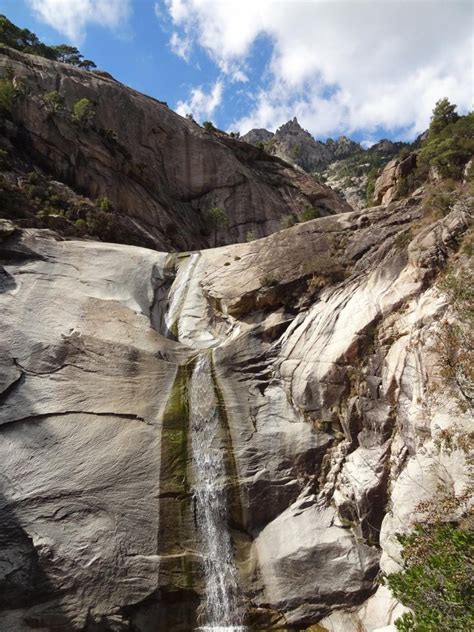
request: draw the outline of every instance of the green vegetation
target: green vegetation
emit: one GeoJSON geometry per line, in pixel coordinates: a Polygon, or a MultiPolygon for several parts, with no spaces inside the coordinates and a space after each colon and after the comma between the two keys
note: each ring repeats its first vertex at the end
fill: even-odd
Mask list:
{"type": "Polygon", "coordinates": [[[61,94],[57,91],[52,91],[45,94],[44,97],[44,101],[49,111],[56,113],[57,112],[63,109],[65,104],[64,99],[61,94]]]}
{"type": "Polygon", "coordinates": [[[12,80],[7,78],[3,78],[5,79],[0,79],[0,114],[10,114],[13,108],[13,104],[17,95],[17,92],[12,80]]]}
{"type": "Polygon", "coordinates": [[[396,620],[396,628],[402,632],[419,632],[460,631],[474,628],[474,593],[472,579],[474,568],[474,531],[462,529],[453,524],[438,523],[434,525],[417,525],[411,534],[398,537],[403,547],[403,571],[386,576],[385,580],[395,597],[412,610],[396,620]]]}
{"type": "Polygon", "coordinates": [[[104,211],[111,211],[112,209],[112,205],[110,199],[106,196],[99,196],[96,200],[96,206],[100,209],[104,211]]]}
{"type": "Polygon", "coordinates": [[[83,55],[79,52],[77,48],[63,44],[55,46],[49,46],[41,42],[37,36],[27,29],[21,29],[14,24],[4,15],[0,15],[0,44],[8,46],[22,52],[40,56],[54,61],[58,61],[69,64],[88,70],[95,68],[97,66],[90,60],[84,59],[83,55]]]}
{"type": "Polygon", "coordinates": [[[465,116],[459,116],[456,112],[456,106],[449,103],[447,99],[439,100],[434,108],[427,139],[422,142],[421,149],[418,155],[418,164],[420,169],[434,167],[442,178],[462,179],[464,166],[474,154],[474,112],[469,113],[465,116]]]}
{"type": "Polygon", "coordinates": [[[223,209],[219,207],[214,207],[205,212],[206,221],[210,224],[212,229],[214,233],[214,248],[217,244],[217,232],[219,228],[225,227],[229,225],[229,220],[227,212],[223,209]]]}
{"type": "Polygon", "coordinates": [[[3,115],[10,114],[12,111],[14,101],[17,96],[17,90],[13,82],[13,77],[11,71],[10,73],[8,68],[7,71],[2,79],[0,79],[0,116],[3,115]]]}
{"type": "Polygon", "coordinates": [[[215,130],[216,129],[212,122],[210,121],[204,121],[203,124],[203,128],[207,131],[211,132],[215,130]]]}
{"type": "Polygon", "coordinates": [[[93,102],[87,98],[83,98],[78,101],[74,104],[73,109],[72,117],[73,121],[82,125],[85,126],[89,124],[93,121],[95,115],[93,102]]]}
{"type": "Polygon", "coordinates": [[[448,394],[460,410],[465,413],[474,411],[474,272],[472,268],[457,266],[456,270],[449,268],[440,281],[439,286],[447,296],[451,307],[456,317],[452,319],[445,318],[441,323],[435,342],[434,349],[437,355],[437,376],[443,388],[435,391],[434,397],[438,398],[448,394]]]}
{"type": "Polygon", "coordinates": [[[97,131],[102,137],[105,141],[108,144],[113,146],[118,145],[118,137],[117,133],[113,130],[109,128],[101,128],[97,131]]]}
{"type": "Polygon", "coordinates": [[[318,211],[312,207],[308,206],[299,214],[299,220],[300,222],[304,222],[309,221],[318,217],[319,217],[318,211]]]}
{"type": "Polygon", "coordinates": [[[369,171],[367,175],[366,194],[366,201],[368,207],[373,206],[374,202],[373,198],[375,189],[375,184],[380,172],[380,169],[376,167],[372,167],[369,171]]]}

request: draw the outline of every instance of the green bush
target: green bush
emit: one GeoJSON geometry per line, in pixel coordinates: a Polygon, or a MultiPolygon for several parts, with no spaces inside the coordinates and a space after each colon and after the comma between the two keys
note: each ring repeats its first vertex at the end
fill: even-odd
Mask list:
{"type": "Polygon", "coordinates": [[[11,113],[13,107],[14,101],[17,95],[17,92],[12,80],[13,79],[7,78],[0,79],[0,113],[11,113]]]}
{"type": "Polygon", "coordinates": [[[87,223],[85,219],[79,218],[74,223],[77,229],[79,230],[80,234],[86,234],[87,232],[87,223]]]}
{"type": "Polygon", "coordinates": [[[45,94],[44,97],[44,101],[48,109],[52,112],[57,112],[64,108],[64,99],[58,91],[52,91],[45,94]]]}
{"type": "Polygon", "coordinates": [[[203,123],[203,127],[205,130],[210,132],[215,130],[215,128],[212,122],[210,121],[204,121],[203,123]]]}
{"type": "Polygon", "coordinates": [[[87,125],[91,123],[95,115],[93,102],[87,98],[83,98],[76,102],[73,107],[73,112],[72,117],[74,121],[82,125],[87,125]]]}
{"type": "Polygon", "coordinates": [[[299,219],[301,222],[305,222],[316,218],[319,217],[317,210],[312,207],[308,206],[299,214],[299,219]]]}
{"type": "Polygon", "coordinates": [[[367,176],[366,194],[366,198],[367,206],[373,206],[374,202],[373,198],[375,189],[375,184],[379,174],[380,169],[377,167],[372,167],[368,173],[367,176]]]}
{"type": "Polygon", "coordinates": [[[104,139],[108,144],[114,145],[118,143],[118,137],[117,133],[113,130],[109,128],[99,128],[99,133],[104,139]]]}
{"type": "Polygon", "coordinates": [[[96,206],[100,209],[104,211],[108,211],[112,210],[112,204],[110,200],[107,196],[99,196],[96,200],[96,206]]]}
{"type": "Polygon", "coordinates": [[[455,112],[455,107],[445,99],[438,102],[434,110],[427,138],[422,143],[421,149],[418,155],[418,163],[421,168],[435,167],[443,178],[451,178],[458,180],[462,178],[464,166],[474,154],[474,113],[459,117],[455,112]]]}
{"type": "Polygon", "coordinates": [[[474,569],[474,531],[461,529],[457,525],[440,523],[433,525],[418,525],[412,533],[397,537],[402,545],[403,571],[384,576],[384,581],[398,600],[413,611],[403,615],[395,622],[396,628],[402,632],[426,632],[459,631],[474,629],[474,594],[472,581],[474,569]]]}

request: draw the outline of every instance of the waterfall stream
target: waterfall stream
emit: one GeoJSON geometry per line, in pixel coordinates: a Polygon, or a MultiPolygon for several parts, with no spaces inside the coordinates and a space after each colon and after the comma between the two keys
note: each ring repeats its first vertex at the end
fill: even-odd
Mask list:
{"type": "Polygon", "coordinates": [[[193,491],[193,511],[202,549],[205,590],[202,604],[205,624],[197,630],[208,632],[244,632],[247,628],[241,625],[242,615],[239,610],[239,579],[234,560],[234,550],[228,523],[226,452],[229,448],[225,439],[225,432],[222,423],[212,368],[212,352],[206,350],[219,344],[207,322],[205,311],[207,303],[202,295],[199,279],[199,253],[193,253],[187,259],[181,260],[175,280],[170,291],[166,322],[167,333],[177,337],[182,344],[200,351],[193,368],[188,385],[190,446],[192,453],[193,491]]]}
{"type": "Polygon", "coordinates": [[[205,599],[206,625],[199,630],[225,631],[238,631],[246,629],[239,625],[240,619],[238,608],[238,577],[233,557],[233,549],[227,522],[228,511],[225,487],[226,477],[225,458],[225,445],[223,441],[221,423],[209,356],[201,353],[192,374],[189,397],[193,463],[195,480],[194,484],[195,512],[202,542],[205,549],[204,564],[206,591],[205,599]]]}

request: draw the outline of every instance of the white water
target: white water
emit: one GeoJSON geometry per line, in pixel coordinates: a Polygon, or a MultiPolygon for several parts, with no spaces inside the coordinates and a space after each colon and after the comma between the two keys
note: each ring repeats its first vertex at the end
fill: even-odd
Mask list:
{"type": "Polygon", "coordinates": [[[214,387],[209,356],[204,354],[199,357],[193,371],[190,387],[190,418],[194,473],[194,493],[196,518],[202,541],[206,590],[204,603],[206,624],[198,629],[204,632],[238,632],[246,630],[240,625],[241,619],[238,609],[238,578],[228,524],[228,510],[225,489],[225,446],[223,441],[217,400],[214,387]]]}
{"type": "Polygon", "coordinates": [[[185,301],[192,273],[199,258],[199,253],[193,253],[179,268],[169,296],[169,304],[165,319],[166,325],[170,332],[179,318],[181,310],[185,301]]]}

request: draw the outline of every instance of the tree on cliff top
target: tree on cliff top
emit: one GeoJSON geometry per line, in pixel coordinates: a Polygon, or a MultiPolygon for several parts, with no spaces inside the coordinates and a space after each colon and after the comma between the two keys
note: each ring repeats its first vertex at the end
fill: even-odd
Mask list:
{"type": "Polygon", "coordinates": [[[14,24],[4,15],[0,15],[0,43],[25,53],[36,55],[52,60],[65,63],[88,70],[97,67],[93,61],[85,59],[76,47],[63,44],[55,46],[49,46],[41,42],[35,34],[27,29],[21,29],[14,24]]]}
{"type": "Polygon", "coordinates": [[[428,134],[433,135],[439,134],[447,125],[456,121],[459,117],[456,111],[456,105],[451,103],[446,97],[437,101],[433,110],[428,134]]]}
{"type": "Polygon", "coordinates": [[[432,167],[436,168],[442,177],[458,180],[462,178],[465,164],[474,156],[474,113],[470,113],[464,116],[459,116],[456,111],[456,105],[451,104],[447,99],[442,99],[435,105],[427,138],[422,143],[417,162],[422,169],[432,167]]]}

